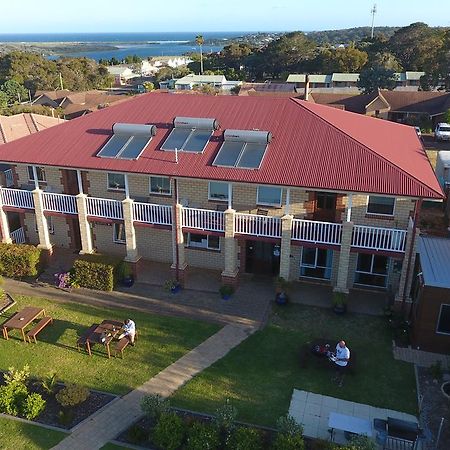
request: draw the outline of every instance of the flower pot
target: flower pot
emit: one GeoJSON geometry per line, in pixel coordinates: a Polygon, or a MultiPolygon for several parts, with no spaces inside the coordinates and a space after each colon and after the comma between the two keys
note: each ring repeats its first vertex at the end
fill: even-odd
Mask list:
{"type": "Polygon", "coordinates": [[[445,381],[441,386],[441,391],[445,398],[446,396],[447,400],[450,400],[450,381],[445,381]]]}
{"type": "Polygon", "coordinates": [[[175,285],[177,286],[172,286],[171,288],[171,292],[174,294],[179,292],[181,290],[181,286],[179,285],[175,285]]]}
{"type": "Polygon", "coordinates": [[[229,300],[231,298],[231,294],[222,294],[221,297],[223,300],[229,300]]]}
{"type": "Polygon", "coordinates": [[[123,278],[121,282],[124,287],[131,287],[134,283],[134,278],[131,276],[123,278]]]}
{"type": "Polygon", "coordinates": [[[281,292],[279,293],[277,293],[275,299],[276,304],[281,305],[286,305],[288,302],[288,298],[286,294],[287,293],[281,292]]]}
{"type": "Polygon", "coordinates": [[[333,312],[338,315],[345,314],[347,310],[347,308],[346,304],[340,304],[338,305],[334,305],[333,308],[333,312]]]}

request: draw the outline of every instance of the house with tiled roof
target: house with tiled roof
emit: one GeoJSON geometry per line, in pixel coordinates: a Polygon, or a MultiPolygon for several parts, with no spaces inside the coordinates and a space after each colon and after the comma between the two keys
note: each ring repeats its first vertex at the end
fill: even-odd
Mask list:
{"type": "Polygon", "coordinates": [[[224,283],[237,283],[242,273],[279,275],[288,280],[308,280],[328,284],[341,293],[356,288],[394,291],[400,299],[408,298],[417,236],[417,217],[423,199],[442,199],[443,193],[414,128],[292,98],[184,95],[149,93],[0,147],[0,161],[11,166],[14,173],[15,189],[1,188],[0,219],[3,242],[10,242],[10,215],[19,215],[27,241],[51,252],[54,246],[61,246],[88,254],[96,251],[118,255],[135,265],[142,259],[157,261],[171,266],[177,278],[183,283],[189,267],[219,271],[224,283]]]}

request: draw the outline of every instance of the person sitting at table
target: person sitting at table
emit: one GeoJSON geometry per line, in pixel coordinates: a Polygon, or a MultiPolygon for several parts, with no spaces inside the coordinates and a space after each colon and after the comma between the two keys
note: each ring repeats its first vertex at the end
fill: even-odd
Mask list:
{"type": "Polygon", "coordinates": [[[341,386],[342,388],[345,371],[345,367],[346,368],[350,359],[350,350],[348,349],[344,340],[340,340],[336,346],[336,351],[334,356],[331,360],[335,363],[336,374],[333,380],[337,382],[340,388],[341,386]]]}
{"type": "Polygon", "coordinates": [[[136,331],[136,326],[134,321],[130,319],[125,319],[122,327],[123,333],[120,334],[119,339],[119,340],[125,337],[127,337],[130,341],[131,345],[134,346],[135,337],[136,331]]]}

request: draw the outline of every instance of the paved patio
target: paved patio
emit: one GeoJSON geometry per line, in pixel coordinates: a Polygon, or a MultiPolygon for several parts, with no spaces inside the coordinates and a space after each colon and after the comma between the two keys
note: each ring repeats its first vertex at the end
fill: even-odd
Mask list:
{"type": "MultiPolygon", "coordinates": [[[[289,414],[299,423],[303,425],[305,436],[327,440],[331,439],[328,424],[329,416],[331,412],[335,412],[368,420],[373,425],[373,418],[386,419],[390,417],[418,423],[416,416],[405,413],[387,409],[373,407],[373,406],[352,402],[301,390],[294,389],[289,409],[289,414]]],[[[346,444],[347,441],[342,431],[335,430],[334,435],[334,441],[339,444],[346,444]]],[[[373,439],[376,434],[372,427],[373,439]]]]}

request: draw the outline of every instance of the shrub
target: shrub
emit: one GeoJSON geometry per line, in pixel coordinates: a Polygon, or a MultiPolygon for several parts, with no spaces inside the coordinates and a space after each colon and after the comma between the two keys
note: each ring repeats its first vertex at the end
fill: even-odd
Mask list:
{"type": "Polygon", "coordinates": [[[344,446],[341,450],[376,450],[376,446],[374,441],[366,436],[362,435],[358,435],[352,437],[349,443],[344,446]]]}
{"type": "Polygon", "coordinates": [[[78,286],[93,289],[105,291],[112,291],[118,279],[120,270],[119,270],[121,262],[120,259],[108,257],[101,255],[85,255],[82,258],[75,260],[73,270],[74,281],[78,286]]]}
{"type": "Polygon", "coordinates": [[[144,397],[141,401],[141,408],[145,415],[151,419],[156,420],[163,414],[168,413],[170,409],[170,401],[157,394],[151,394],[153,395],[148,395],[144,397]]]}
{"type": "Polygon", "coordinates": [[[440,360],[437,360],[434,364],[430,365],[429,370],[431,375],[433,379],[440,381],[442,380],[443,376],[442,364],[440,360]]]}
{"type": "Polygon", "coordinates": [[[188,436],[187,441],[186,450],[214,450],[219,448],[220,441],[218,429],[214,426],[210,424],[195,422],[192,427],[188,431],[188,436]]]}
{"type": "Polygon", "coordinates": [[[32,420],[39,416],[43,412],[45,408],[46,402],[39,393],[32,393],[27,396],[23,401],[21,407],[21,413],[27,420],[32,420]]]}
{"type": "Polygon", "coordinates": [[[262,437],[259,431],[255,429],[243,427],[239,427],[232,434],[230,439],[227,444],[226,449],[233,450],[258,450],[262,449],[262,437]]]}
{"type": "Polygon", "coordinates": [[[75,406],[83,402],[87,399],[89,395],[89,391],[86,387],[74,384],[69,384],[58,392],[56,395],[56,399],[61,406],[68,407],[75,406]]]}
{"type": "Polygon", "coordinates": [[[152,439],[157,446],[163,450],[176,450],[181,446],[185,432],[183,420],[174,413],[163,413],[159,418],[157,423],[153,430],[152,439]]]}
{"type": "Polygon", "coordinates": [[[226,399],[226,402],[220,407],[216,411],[216,415],[215,422],[221,431],[228,433],[234,428],[234,423],[236,419],[238,414],[238,410],[229,402],[229,399],[226,399]]]}
{"type": "Polygon", "coordinates": [[[57,382],[56,377],[56,373],[53,372],[41,380],[40,384],[42,388],[47,394],[52,395],[54,392],[56,388],[56,384],[57,382]]]}
{"type": "Polygon", "coordinates": [[[71,409],[65,409],[58,412],[58,419],[59,423],[65,426],[67,426],[73,421],[74,415],[74,411],[71,409]]]}
{"type": "Polygon", "coordinates": [[[24,384],[17,382],[13,382],[0,387],[0,412],[16,416],[20,413],[22,402],[27,398],[28,392],[27,388],[24,384]]]}
{"type": "Polygon", "coordinates": [[[148,439],[148,435],[147,431],[140,426],[135,424],[128,429],[127,434],[127,439],[130,443],[138,445],[144,442],[148,439]]]}
{"type": "Polygon", "coordinates": [[[277,429],[279,433],[283,434],[294,435],[298,434],[303,435],[303,426],[297,423],[293,417],[289,415],[280,417],[277,421],[277,429]]]}
{"type": "Polygon", "coordinates": [[[304,450],[305,447],[304,444],[303,436],[298,434],[292,435],[282,433],[278,433],[275,439],[273,446],[273,450],[304,450]]]}
{"type": "Polygon", "coordinates": [[[39,271],[39,265],[41,257],[41,249],[30,245],[16,244],[8,244],[0,243],[0,274],[12,278],[34,277],[38,275],[39,271]]]}
{"type": "Polygon", "coordinates": [[[22,370],[18,370],[13,367],[9,367],[8,370],[9,371],[4,374],[4,379],[6,384],[8,385],[14,383],[20,383],[24,385],[25,385],[29,378],[30,374],[29,366],[26,364],[23,368],[22,370]]]}

